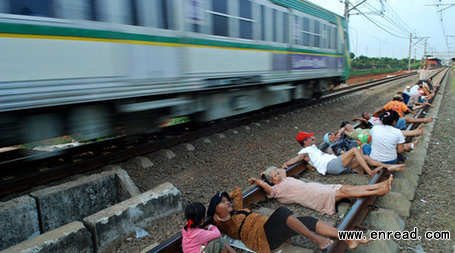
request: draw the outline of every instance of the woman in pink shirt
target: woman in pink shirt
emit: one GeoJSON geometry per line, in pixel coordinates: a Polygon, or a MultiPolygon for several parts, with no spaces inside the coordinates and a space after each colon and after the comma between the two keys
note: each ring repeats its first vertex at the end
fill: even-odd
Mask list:
{"type": "Polygon", "coordinates": [[[203,252],[208,253],[234,253],[235,251],[221,238],[221,234],[217,227],[212,225],[208,225],[207,229],[202,228],[205,217],[206,209],[202,203],[196,202],[188,205],[185,209],[185,216],[187,223],[182,230],[182,249],[184,253],[199,253],[203,252]]]}
{"type": "Polygon", "coordinates": [[[287,204],[296,203],[308,208],[312,209],[325,214],[331,215],[335,214],[335,202],[345,198],[357,198],[371,196],[379,196],[387,194],[391,189],[393,178],[392,174],[386,181],[372,185],[361,185],[357,186],[349,185],[331,184],[324,184],[312,182],[308,183],[302,181],[291,177],[287,177],[285,169],[279,169],[275,167],[270,167],[263,173],[273,185],[272,186],[261,180],[254,178],[250,178],[249,181],[251,184],[255,184],[264,189],[268,197],[277,199],[280,203],[287,204]]]}

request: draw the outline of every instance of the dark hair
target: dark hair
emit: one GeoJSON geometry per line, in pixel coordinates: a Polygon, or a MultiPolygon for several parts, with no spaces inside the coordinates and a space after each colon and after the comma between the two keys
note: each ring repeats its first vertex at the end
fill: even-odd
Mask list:
{"type": "Polygon", "coordinates": [[[388,111],[383,112],[379,117],[383,124],[386,125],[393,126],[396,121],[398,121],[399,117],[399,115],[396,111],[392,110],[388,110],[388,111]]]}
{"type": "Polygon", "coordinates": [[[232,201],[228,193],[226,192],[217,192],[211,199],[207,211],[207,215],[209,222],[213,223],[213,217],[216,211],[216,206],[221,202],[223,197],[224,197],[230,201],[232,201]]]}
{"type": "Polygon", "coordinates": [[[340,125],[340,128],[342,128],[349,124],[352,124],[348,121],[342,121],[340,125]]]}
{"type": "Polygon", "coordinates": [[[194,202],[186,206],[184,213],[185,213],[185,219],[187,220],[187,224],[183,227],[186,231],[188,227],[193,228],[198,227],[203,221],[205,217],[206,208],[205,207],[202,203],[198,202],[194,202]]]}
{"type": "Polygon", "coordinates": [[[365,111],[361,113],[361,115],[362,118],[366,115],[364,114],[368,115],[370,115],[368,114],[370,113],[365,111]]]}

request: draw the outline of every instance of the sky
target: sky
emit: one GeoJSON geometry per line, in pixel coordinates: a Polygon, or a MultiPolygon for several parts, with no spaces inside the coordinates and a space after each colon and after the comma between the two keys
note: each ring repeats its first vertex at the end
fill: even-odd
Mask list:
{"type": "MultiPolygon", "coordinates": [[[[382,57],[407,58],[409,53],[409,31],[416,35],[412,36],[423,37],[427,36],[431,37],[427,41],[427,54],[431,54],[440,58],[451,58],[455,56],[455,6],[448,8],[442,12],[443,20],[442,25],[440,20],[441,18],[436,6],[426,6],[438,2],[455,4],[455,0],[381,0],[385,2],[384,13],[385,17],[378,14],[382,7],[380,0],[367,0],[357,8],[368,17],[394,35],[390,34],[378,27],[363,16],[359,14],[356,15],[357,10],[352,10],[349,22],[350,36],[350,51],[357,55],[364,55],[372,57],[382,57]],[[448,39],[448,48],[443,33],[443,25],[445,30],[445,35],[454,35],[448,39]],[[451,51],[448,56],[447,51],[451,51]],[[387,19],[391,19],[390,23],[387,19]]],[[[307,0],[341,15],[344,15],[344,0],[307,0]]],[[[422,58],[424,51],[424,40],[417,39],[413,39],[412,58],[416,55],[417,59],[422,58]]],[[[354,5],[363,1],[361,0],[349,0],[354,5]]]]}

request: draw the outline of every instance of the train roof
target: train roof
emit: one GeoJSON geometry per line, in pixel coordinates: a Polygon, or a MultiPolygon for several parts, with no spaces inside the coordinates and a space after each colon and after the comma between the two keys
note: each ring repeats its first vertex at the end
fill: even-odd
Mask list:
{"type": "Polygon", "coordinates": [[[310,2],[303,0],[269,0],[272,2],[278,5],[284,6],[285,7],[294,9],[323,19],[326,20],[330,21],[334,23],[337,23],[337,18],[341,18],[343,26],[345,26],[345,18],[335,13],[330,11],[310,2]]]}

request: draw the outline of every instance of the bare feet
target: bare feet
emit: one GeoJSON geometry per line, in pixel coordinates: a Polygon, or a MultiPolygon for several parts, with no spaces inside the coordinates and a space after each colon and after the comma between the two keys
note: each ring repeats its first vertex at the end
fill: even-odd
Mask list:
{"type": "Polygon", "coordinates": [[[380,187],[378,192],[377,193],[378,196],[382,196],[385,195],[391,191],[392,184],[393,180],[393,176],[391,174],[388,179],[380,183],[379,187],[380,187]]]}
{"type": "Polygon", "coordinates": [[[424,131],[423,126],[425,125],[421,124],[416,128],[416,129],[418,133],[418,136],[420,136],[424,134],[424,131]]]}
{"type": "Polygon", "coordinates": [[[391,174],[387,180],[386,182],[387,182],[389,192],[391,190],[393,181],[394,179],[393,174],[391,174]]]}
{"type": "Polygon", "coordinates": [[[350,249],[354,249],[358,247],[358,245],[363,244],[365,244],[369,242],[371,240],[367,239],[364,239],[360,240],[347,240],[345,241],[350,249]]]}
{"type": "Polygon", "coordinates": [[[372,175],[377,174],[380,170],[384,168],[383,166],[380,166],[376,168],[372,171],[372,175]]]}
{"type": "Polygon", "coordinates": [[[433,118],[430,117],[426,118],[421,118],[425,120],[423,120],[424,123],[428,123],[433,121],[433,118]]]}
{"type": "Polygon", "coordinates": [[[406,165],[404,164],[394,164],[392,165],[388,165],[384,166],[386,167],[388,171],[403,171],[405,169],[406,165]]]}

